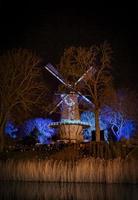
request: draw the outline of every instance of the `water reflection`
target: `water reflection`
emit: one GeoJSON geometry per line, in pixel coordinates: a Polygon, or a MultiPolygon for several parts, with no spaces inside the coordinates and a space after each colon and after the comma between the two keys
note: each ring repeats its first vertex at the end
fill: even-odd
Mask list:
{"type": "Polygon", "coordinates": [[[85,183],[81,184],[65,183],[58,184],[60,183],[48,183],[28,182],[0,182],[0,199],[3,200],[56,200],[131,200],[135,200],[137,196],[138,189],[138,185],[132,185],[106,184],[108,185],[100,184],[95,184],[85,183]]]}

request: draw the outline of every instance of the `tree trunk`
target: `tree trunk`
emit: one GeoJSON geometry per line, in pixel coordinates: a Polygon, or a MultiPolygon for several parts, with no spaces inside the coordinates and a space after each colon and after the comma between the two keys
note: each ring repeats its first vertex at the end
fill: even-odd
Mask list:
{"type": "Polygon", "coordinates": [[[5,121],[5,117],[2,117],[0,121],[0,152],[3,151],[5,143],[4,136],[4,131],[5,121]]]}
{"type": "Polygon", "coordinates": [[[0,152],[3,151],[4,147],[4,142],[5,144],[4,139],[4,135],[3,131],[4,131],[2,127],[0,127],[0,152]]]}
{"type": "Polygon", "coordinates": [[[99,109],[95,109],[95,123],[96,137],[96,142],[100,142],[100,131],[99,118],[99,109]]]}

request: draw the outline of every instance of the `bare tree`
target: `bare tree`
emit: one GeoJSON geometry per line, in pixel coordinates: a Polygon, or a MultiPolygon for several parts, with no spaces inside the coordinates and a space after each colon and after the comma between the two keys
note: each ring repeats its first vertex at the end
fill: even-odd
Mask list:
{"type": "Polygon", "coordinates": [[[16,119],[22,117],[18,115],[20,114],[21,115],[27,113],[29,113],[33,107],[37,105],[37,106],[41,103],[42,95],[46,92],[46,88],[40,78],[41,72],[39,67],[37,67],[38,64],[40,60],[31,50],[23,49],[14,49],[0,56],[0,103],[1,101],[0,108],[0,149],[2,150],[4,146],[4,127],[7,120],[12,118],[15,117],[16,119]]]}
{"type": "Polygon", "coordinates": [[[76,86],[78,87],[84,91],[90,94],[94,105],[95,120],[96,136],[96,141],[99,142],[100,140],[100,136],[99,115],[101,106],[104,104],[106,98],[105,97],[110,95],[110,93],[112,86],[111,64],[111,60],[112,50],[110,45],[106,42],[103,43],[103,44],[95,46],[95,45],[90,47],[90,48],[81,47],[75,48],[76,47],[71,47],[65,50],[64,54],[61,58],[59,66],[59,69],[68,79],[71,82],[75,80],[88,70],[91,67],[93,67],[91,71],[85,75],[78,85],[76,86]]]}
{"type": "Polygon", "coordinates": [[[64,52],[63,56],[61,56],[60,62],[58,66],[59,68],[59,72],[60,70],[62,74],[67,80],[70,84],[74,84],[74,83],[85,71],[89,69],[89,68],[94,62],[96,58],[96,55],[95,48],[93,45],[91,48],[83,47],[73,47],[73,46],[64,50],[64,52]]]}
{"type": "Polygon", "coordinates": [[[138,96],[136,92],[129,89],[119,89],[114,94],[114,98],[112,98],[112,102],[110,102],[110,108],[112,109],[105,109],[105,114],[103,111],[103,113],[105,116],[105,121],[108,121],[114,134],[116,135],[117,139],[119,139],[123,136],[124,136],[129,139],[136,131],[136,129],[138,121],[138,110],[137,106],[138,100],[138,96]]]}

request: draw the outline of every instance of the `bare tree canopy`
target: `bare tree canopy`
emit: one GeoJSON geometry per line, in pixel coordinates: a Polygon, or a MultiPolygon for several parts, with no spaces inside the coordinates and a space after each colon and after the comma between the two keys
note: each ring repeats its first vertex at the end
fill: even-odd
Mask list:
{"type": "Polygon", "coordinates": [[[30,50],[26,49],[14,49],[0,56],[0,103],[1,101],[0,108],[0,130],[1,146],[3,142],[2,141],[3,130],[6,120],[13,117],[20,118],[18,115],[24,112],[28,112],[31,111],[32,107],[38,105],[41,101],[41,97],[46,90],[46,86],[43,85],[43,83],[40,78],[41,74],[40,68],[37,66],[40,60],[38,56],[30,50]]]}
{"type": "Polygon", "coordinates": [[[95,46],[90,47],[92,48],[80,47],[73,47],[73,46],[64,50],[64,52],[63,56],[61,56],[60,62],[58,66],[59,66],[59,72],[60,70],[62,74],[70,83],[70,84],[74,83],[91,65],[93,65],[94,62],[96,57],[95,46]]]}
{"type": "Polygon", "coordinates": [[[110,91],[114,91],[112,89],[112,78],[111,71],[112,67],[111,63],[112,59],[112,49],[109,43],[105,42],[103,44],[99,45],[94,45],[88,48],[82,47],[71,47],[67,49],[66,48],[63,55],[61,58],[59,65],[59,69],[64,76],[69,80],[69,83],[75,82],[81,76],[92,66],[92,70],[88,73],[84,77],[78,84],[77,86],[85,92],[88,92],[91,96],[91,98],[95,107],[94,109],[95,117],[96,137],[96,141],[100,141],[100,134],[99,119],[99,115],[100,109],[106,98],[104,97],[110,96],[110,91]]]}

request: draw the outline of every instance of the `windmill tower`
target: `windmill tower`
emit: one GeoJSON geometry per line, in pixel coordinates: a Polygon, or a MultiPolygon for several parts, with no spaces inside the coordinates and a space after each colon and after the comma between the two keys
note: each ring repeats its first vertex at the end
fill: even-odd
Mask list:
{"type": "Polygon", "coordinates": [[[76,89],[77,84],[82,80],[83,80],[86,75],[91,71],[94,73],[94,69],[95,68],[91,67],[76,81],[74,85],[71,85],[65,82],[64,80],[57,70],[56,70],[50,63],[45,66],[44,67],[54,76],[63,84],[64,84],[69,91],[69,93],[62,94],[60,95],[61,99],[53,109],[50,113],[51,114],[59,107],[60,107],[61,113],[61,120],[58,122],[53,122],[50,126],[55,128],[59,128],[60,138],[62,140],[66,140],[72,142],[79,142],[83,141],[83,135],[82,133],[83,129],[88,128],[90,125],[87,123],[80,121],[80,117],[78,101],[79,96],[86,102],[92,106],[93,106],[92,102],[85,96],[83,95],[78,91],[76,89]]]}

